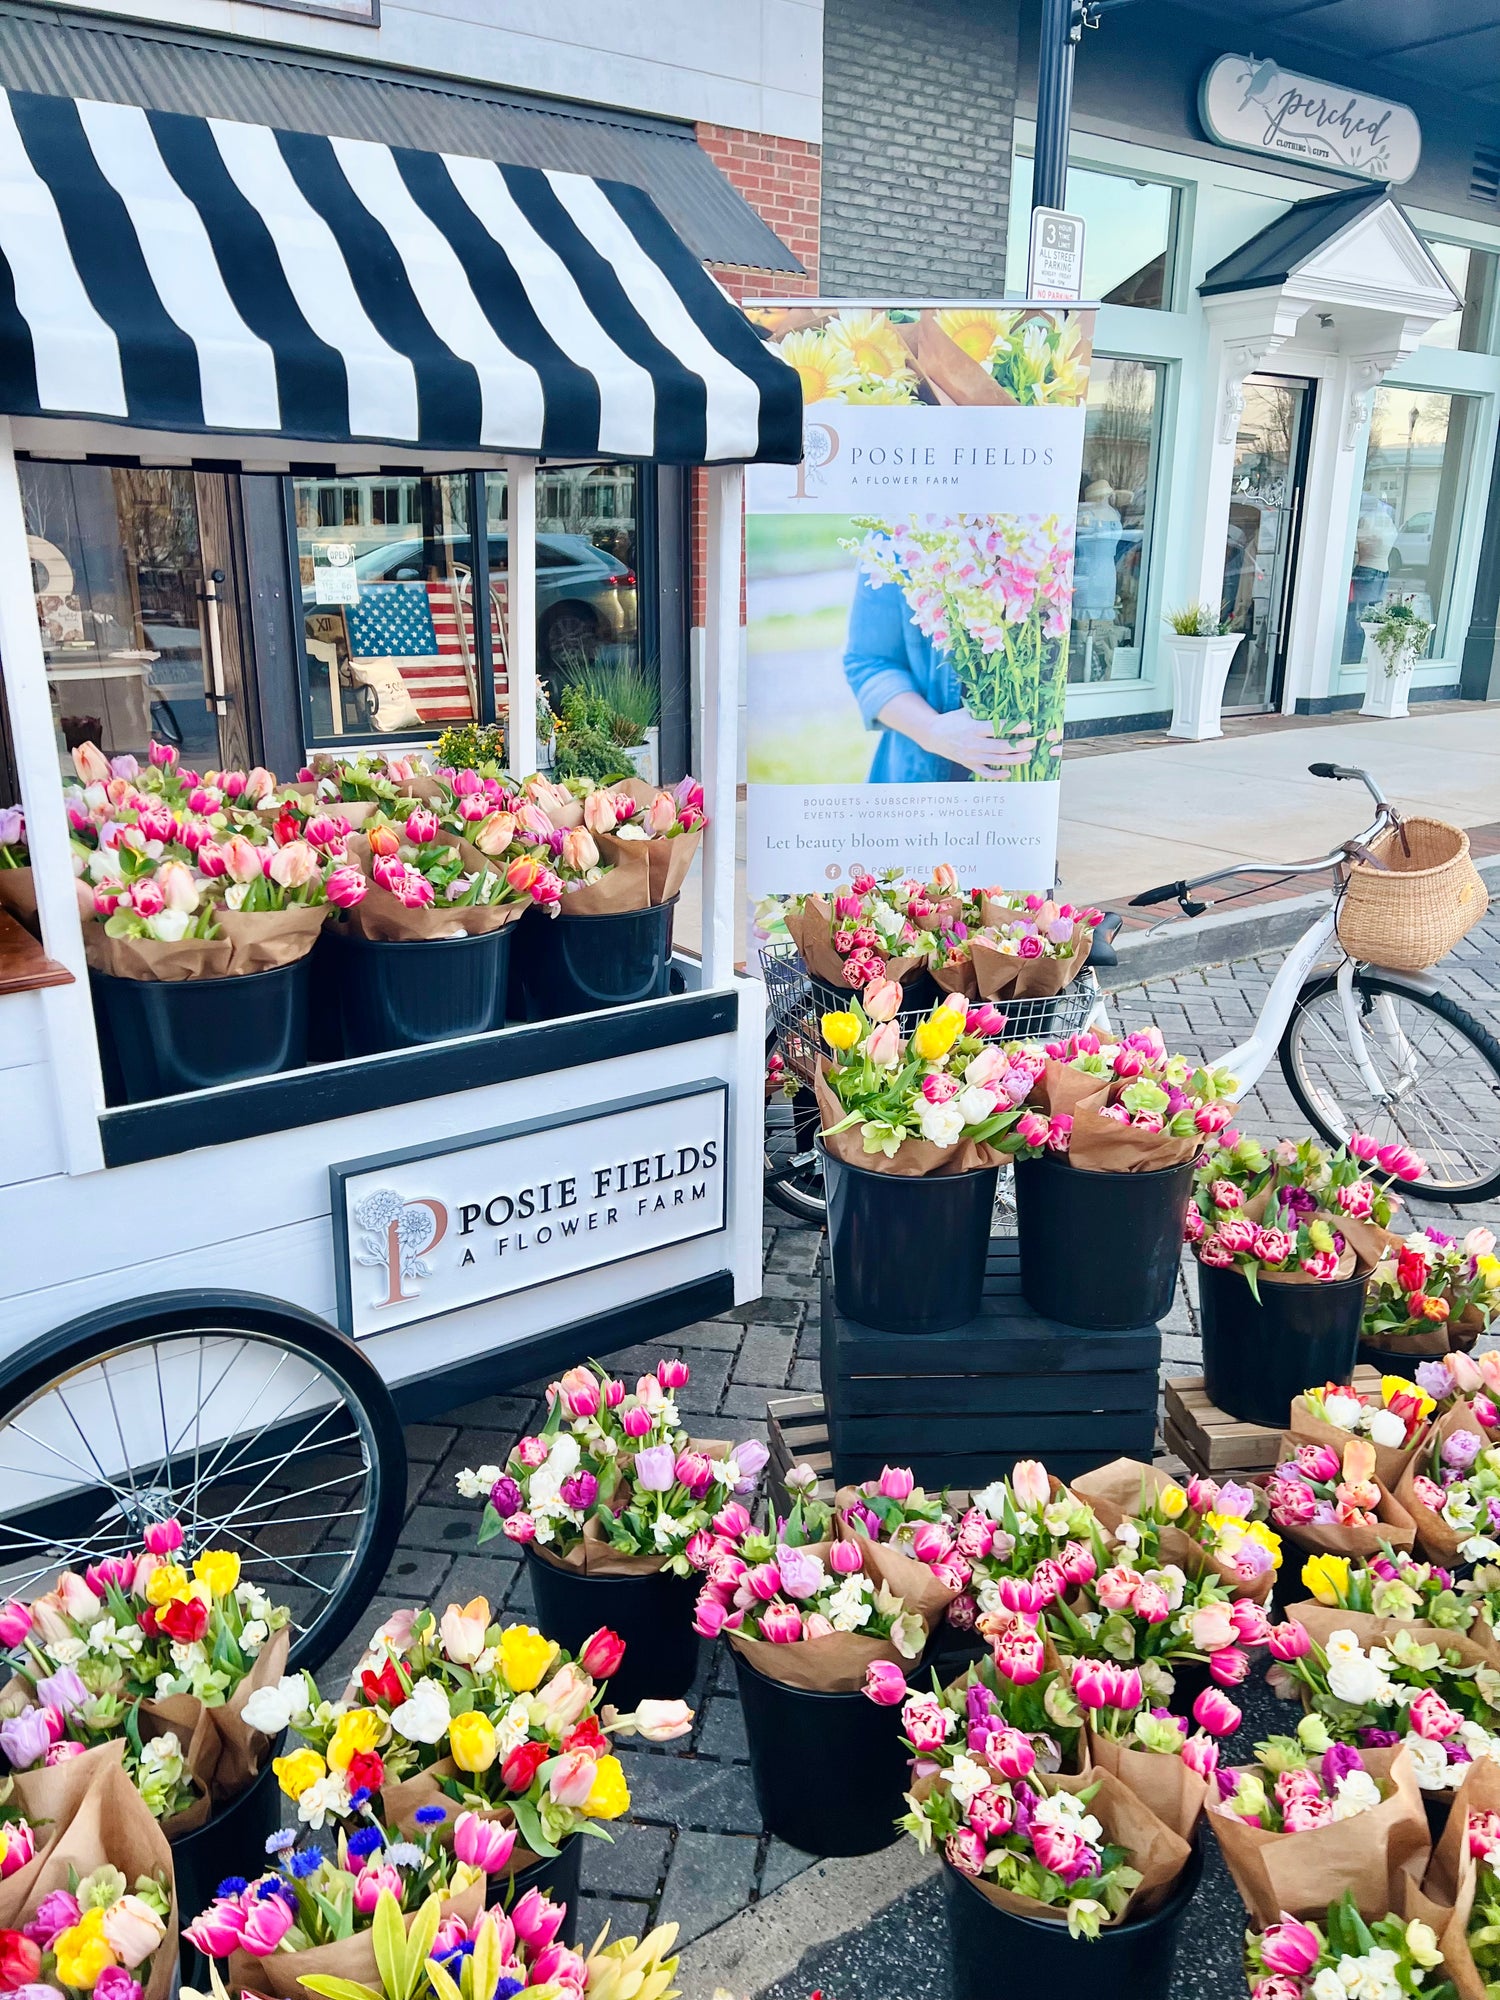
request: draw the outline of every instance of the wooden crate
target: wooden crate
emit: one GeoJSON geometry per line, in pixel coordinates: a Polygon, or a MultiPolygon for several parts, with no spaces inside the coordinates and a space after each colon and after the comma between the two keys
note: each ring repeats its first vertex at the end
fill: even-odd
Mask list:
{"type": "Polygon", "coordinates": [[[816,1395],[799,1395],[767,1400],[767,1424],[770,1459],[767,1470],[771,1501],[776,1514],[784,1517],[790,1510],[790,1498],[785,1485],[785,1474],[793,1464],[809,1464],[819,1475],[816,1496],[831,1504],[835,1491],[823,1398],[816,1395]]]}
{"type": "MultiPolygon", "coordinates": [[[[1278,1463],[1283,1428],[1267,1427],[1236,1419],[1212,1404],[1205,1393],[1203,1376],[1169,1378],[1165,1387],[1163,1435],[1168,1450],[1180,1458],[1190,1471],[1203,1475],[1264,1472],[1278,1463]]],[[[1378,1393],[1380,1377],[1375,1369],[1361,1366],[1354,1371],[1353,1386],[1362,1394],[1378,1393]]]]}
{"type": "Polygon", "coordinates": [[[833,1474],[839,1485],[877,1476],[884,1464],[908,1466],[925,1486],[974,1489],[1007,1472],[1018,1457],[1036,1457],[1065,1480],[1121,1455],[1150,1460],[1155,1444],[1160,1338],[1155,1325],[1116,1333],[1087,1333],[1040,1318],[1020,1297],[1018,1249],[1014,1238],[993,1238],[990,1247],[981,1313],[965,1325],[941,1335],[891,1336],[845,1319],[836,1309],[826,1249],[823,1266],[821,1368],[833,1474]]]}

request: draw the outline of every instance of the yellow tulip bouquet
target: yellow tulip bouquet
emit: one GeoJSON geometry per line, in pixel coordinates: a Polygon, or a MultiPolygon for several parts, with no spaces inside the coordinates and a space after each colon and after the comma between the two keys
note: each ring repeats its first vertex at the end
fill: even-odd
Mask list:
{"type": "Polygon", "coordinates": [[[608,1839],[604,1824],[623,1816],[631,1801],[622,1765],[611,1747],[611,1733],[667,1741],[691,1728],[692,1712],[684,1703],[644,1703],[630,1715],[599,1717],[604,1682],[623,1656],[623,1642],[607,1629],[591,1635],[575,1659],[531,1627],[493,1622],[487,1601],[480,1597],[437,1616],[429,1609],[397,1612],[378,1629],[341,1700],[325,1701],[308,1674],[286,1678],[253,1711],[262,1722],[294,1727],[306,1746],[275,1762],[281,1789],[297,1803],[299,1820],[316,1828],[372,1808],[385,1827],[456,1842],[465,1818],[516,1828],[520,1842],[506,1860],[515,1869],[557,1852],[562,1841],[577,1831],[608,1839]]]}
{"type": "Polygon", "coordinates": [[[822,1066],[817,1085],[823,1138],[830,1150],[851,1164],[910,1174],[949,1173],[994,1164],[1002,1152],[1014,1150],[1022,1141],[1007,1143],[1041,1067],[1041,1059],[996,1042],[985,1033],[990,1021],[1000,1021],[992,1009],[972,1009],[962,996],[950,993],[904,1040],[895,1021],[902,995],[894,981],[873,980],[847,1009],[823,1014],[820,1032],[834,1056],[822,1066]]]}
{"type": "Polygon", "coordinates": [[[0,1695],[0,1757],[9,1771],[40,1769],[123,1738],[125,1769],[170,1837],[190,1831],[208,1817],[213,1805],[243,1792],[258,1772],[271,1746],[244,1711],[257,1690],[285,1674],[291,1614],[243,1576],[238,1555],[210,1548],[190,1558],[177,1520],[148,1524],[142,1551],[103,1558],[81,1573],[65,1569],[51,1589],[26,1604],[13,1600],[0,1607],[0,1645],[6,1649],[13,1676],[0,1695]]]}

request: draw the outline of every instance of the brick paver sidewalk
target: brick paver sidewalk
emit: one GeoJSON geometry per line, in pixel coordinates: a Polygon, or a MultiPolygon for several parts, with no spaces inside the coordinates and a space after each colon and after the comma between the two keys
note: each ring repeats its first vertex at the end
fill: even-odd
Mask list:
{"type": "MultiPolygon", "coordinates": [[[[638,1930],[658,1917],[677,1920],[686,1944],[809,1865],[809,1859],[762,1833],[752,1795],[739,1709],[727,1654],[708,1651],[694,1698],[699,1716],[691,1737],[673,1746],[622,1748],[634,1800],[630,1823],[618,1826],[616,1843],[588,1842],[583,1867],[589,1907],[583,1929],[609,1918],[616,1932],[638,1930]]],[[[399,1604],[463,1601],[479,1593],[519,1617],[532,1612],[524,1574],[508,1543],[474,1547],[480,1507],[457,1498],[454,1476],[461,1467],[502,1461],[516,1436],[539,1421],[541,1383],[512,1396],[485,1398],[408,1429],[411,1513],[369,1625],[399,1604]]],[[[819,1386],[815,1267],[821,1235],[767,1207],[765,1237],[765,1289],[759,1301],[682,1331],[679,1342],[693,1375],[677,1402],[699,1429],[735,1440],[762,1432],[767,1396],[819,1386]]],[[[1204,1055],[1226,1051],[1246,1034],[1277,965],[1272,959],[1248,961],[1124,991],[1112,998],[1114,1017],[1127,1027],[1155,1020],[1173,1048],[1204,1055]]],[[[1482,926],[1443,966],[1444,985],[1500,1034],[1500,922],[1482,926]]],[[[1245,1103],[1242,1127],[1263,1137],[1298,1136],[1302,1127],[1277,1069],[1245,1103]]],[[[1198,1362],[1198,1345],[1189,1288],[1184,1286],[1166,1326],[1165,1370],[1180,1374],[1198,1362]]],[[[607,1357],[615,1371],[632,1380],[659,1351],[629,1350],[607,1357]]],[[[359,1649],[351,1644],[323,1677],[334,1688],[359,1649]]],[[[1465,1220],[1500,1223],[1500,1202],[1465,1211],[1465,1220]]]]}

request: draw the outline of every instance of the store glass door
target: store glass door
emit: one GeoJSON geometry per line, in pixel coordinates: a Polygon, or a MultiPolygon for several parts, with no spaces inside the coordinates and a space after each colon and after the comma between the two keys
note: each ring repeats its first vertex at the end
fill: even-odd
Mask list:
{"type": "Polygon", "coordinates": [[[1232,478],[1221,615],[1229,630],[1246,634],[1229,672],[1222,704],[1225,711],[1253,712],[1280,707],[1300,533],[1313,385],[1309,381],[1254,375],[1245,381],[1232,478]]]}
{"type": "Polygon", "coordinates": [[[245,696],[245,653],[238,608],[236,547],[230,481],[221,474],[38,461],[20,467],[37,608],[61,761],[71,775],[71,751],[91,741],[109,756],[145,758],[151,738],[171,744],[191,769],[244,767],[252,761],[245,696]]]}

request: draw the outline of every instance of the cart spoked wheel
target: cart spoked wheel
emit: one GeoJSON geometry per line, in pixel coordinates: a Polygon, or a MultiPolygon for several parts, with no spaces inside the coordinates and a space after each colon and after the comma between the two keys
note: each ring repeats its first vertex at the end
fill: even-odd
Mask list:
{"type": "Polygon", "coordinates": [[[53,1331],[0,1369],[0,1597],[28,1599],[49,1587],[60,1571],[140,1548],[148,1524],[173,1517],[183,1525],[185,1561],[206,1547],[229,1549],[241,1558],[242,1578],[292,1610],[291,1666],[317,1667],[337,1648],[366,1610],[394,1551],[405,1509],[406,1457],[402,1427],[384,1380],[356,1345],[309,1312],[249,1293],[187,1291],[98,1311],[53,1331]]]}

